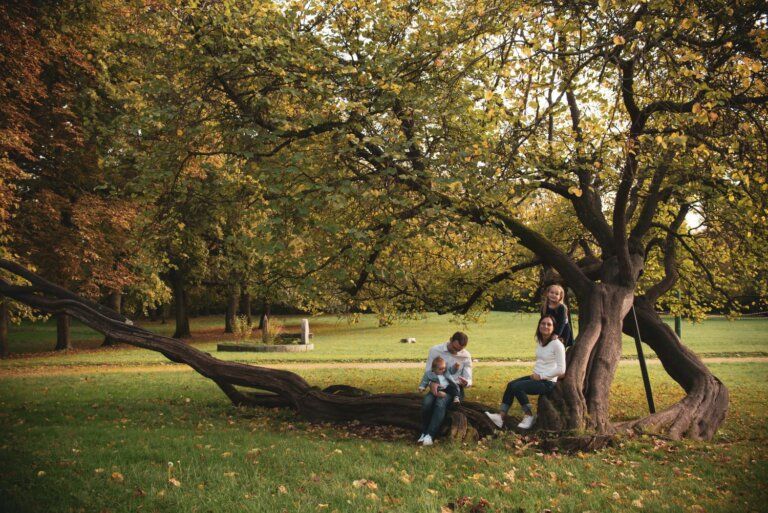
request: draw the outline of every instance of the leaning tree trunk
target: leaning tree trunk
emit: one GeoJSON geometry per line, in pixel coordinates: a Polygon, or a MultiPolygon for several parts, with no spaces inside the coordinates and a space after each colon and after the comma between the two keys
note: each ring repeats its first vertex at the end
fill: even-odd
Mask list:
{"type": "MultiPolygon", "coordinates": [[[[241,405],[292,407],[305,418],[317,421],[359,421],[363,423],[392,425],[415,430],[421,427],[421,396],[416,394],[370,394],[347,386],[334,386],[321,390],[311,386],[301,377],[291,372],[220,360],[177,339],[162,336],[134,326],[131,321],[102,305],[87,300],[49,282],[12,262],[0,259],[0,267],[30,282],[33,286],[23,287],[14,286],[0,278],[0,293],[40,310],[56,314],[71,315],[97,331],[138,347],[160,352],[172,361],[187,364],[202,375],[214,381],[234,404],[241,405]],[[235,387],[257,389],[257,393],[247,392],[235,387]]],[[[467,401],[449,412],[448,422],[444,427],[454,439],[473,439],[493,433],[496,427],[484,413],[489,408],[484,405],[467,401]]]]}
{"type": "Polygon", "coordinates": [[[579,298],[580,311],[579,320],[580,330],[576,343],[568,352],[566,376],[558,381],[558,385],[552,393],[539,399],[539,426],[551,430],[593,430],[601,434],[611,434],[614,429],[609,417],[610,389],[621,354],[622,320],[631,306],[632,289],[599,282],[590,291],[588,297],[579,298]]]}
{"type": "MultiPolygon", "coordinates": [[[[637,420],[621,423],[619,427],[647,431],[659,432],[676,439],[683,437],[695,439],[711,439],[725,418],[729,402],[729,392],[723,383],[715,377],[697,356],[682,344],[672,329],[660,318],[653,305],[642,295],[633,300],[640,330],[641,340],[655,352],[667,373],[687,392],[683,399],[662,411],[637,420]]],[[[624,322],[624,332],[629,335],[636,336],[635,320],[630,311],[624,322]]]]}
{"type": "MultiPolygon", "coordinates": [[[[122,310],[122,292],[119,290],[112,290],[107,299],[107,304],[111,309],[120,314],[122,310]]],[[[102,347],[107,347],[116,345],[119,341],[107,335],[102,343],[102,347]]]]}

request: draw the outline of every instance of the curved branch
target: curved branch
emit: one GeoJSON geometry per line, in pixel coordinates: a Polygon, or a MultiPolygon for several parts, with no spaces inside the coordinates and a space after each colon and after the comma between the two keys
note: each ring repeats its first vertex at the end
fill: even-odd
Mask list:
{"type": "Polygon", "coordinates": [[[656,284],[649,288],[645,295],[647,299],[651,304],[655,304],[658,298],[670,290],[677,281],[679,274],[677,269],[676,252],[676,240],[675,235],[683,223],[690,208],[689,204],[683,204],[669,229],[664,245],[664,258],[665,276],[656,284]]]}

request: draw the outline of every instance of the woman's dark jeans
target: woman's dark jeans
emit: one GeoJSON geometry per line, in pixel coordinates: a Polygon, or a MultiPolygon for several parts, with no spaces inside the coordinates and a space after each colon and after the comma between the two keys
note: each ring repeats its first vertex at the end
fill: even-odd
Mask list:
{"type": "Polygon", "coordinates": [[[530,403],[527,394],[541,395],[551,392],[555,386],[554,382],[546,380],[535,381],[529,376],[525,376],[509,382],[506,388],[502,401],[501,410],[506,414],[516,397],[525,411],[530,411],[530,403]]]}

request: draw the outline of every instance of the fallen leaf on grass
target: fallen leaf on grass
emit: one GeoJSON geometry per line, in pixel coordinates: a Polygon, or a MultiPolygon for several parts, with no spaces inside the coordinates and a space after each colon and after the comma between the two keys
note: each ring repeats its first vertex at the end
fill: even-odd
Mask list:
{"type": "Polygon", "coordinates": [[[119,472],[113,472],[110,477],[111,477],[112,480],[116,482],[123,482],[124,480],[124,476],[119,472]]]}
{"type": "Polygon", "coordinates": [[[174,478],[170,478],[169,480],[168,478],[168,483],[176,487],[180,487],[181,485],[180,481],[174,478]]]}
{"type": "Polygon", "coordinates": [[[41,470],[42,471],[38,471],[37,474],[38,477],[42,477],[46,475],[46,472],[41,470]]]}
{"type": "Polygon", "coordinates": [[[640,499],[636,499],[631,502],[631,504],[632,506],[638,508],[643,508],[643,504],[641,500],[640,499]]]}
{"type": "Polygon", "coordinates": [[[279,485],[278,488],[278,493],[283,494],[287,494],[288,492],[287,488],[283,485],[279,485]]]}
{"type": "Polygon", "coordinates": [[[359,479],[361,480],[357,480],[353,481],[353,486],[356,488],[366,487],[372,490],[377,490],[378,488],[378,484],[373,481],[365,479],[359,479]]]}

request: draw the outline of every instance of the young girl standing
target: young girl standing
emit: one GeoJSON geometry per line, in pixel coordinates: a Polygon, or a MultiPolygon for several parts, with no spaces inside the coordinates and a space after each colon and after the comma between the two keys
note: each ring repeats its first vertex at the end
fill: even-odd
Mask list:
{"type": "Polygon", "coordinates": [[[541,311],[542,316],[548,315],[554,318],[555,322],[555,333],[566,348],[573,345],[573,336],[568,316],[568,311],[567,306],[563,303],[565,293],[563,287],[557,284],[553,284],[545,289],[541,311]]]}
{"type": "Polygon", "coordinates": [[[563,345],[554,333],[555,321],[551,316],[546,315],[541,317],[537,327],[535,338],[537,342],[536,355],[536,362],[532,374],[509,382],[504,393],[499,413],[484,412],[501,429],[504,424],[505,417],[515,398],[519,401],[524,413],[523,419],[517,426],[521,429],[530,429],[536,421],[527,394],[545,394],[552,391],[558,378],[563,376],[566,370],[565,357],[565,349],[563,345]]]}

